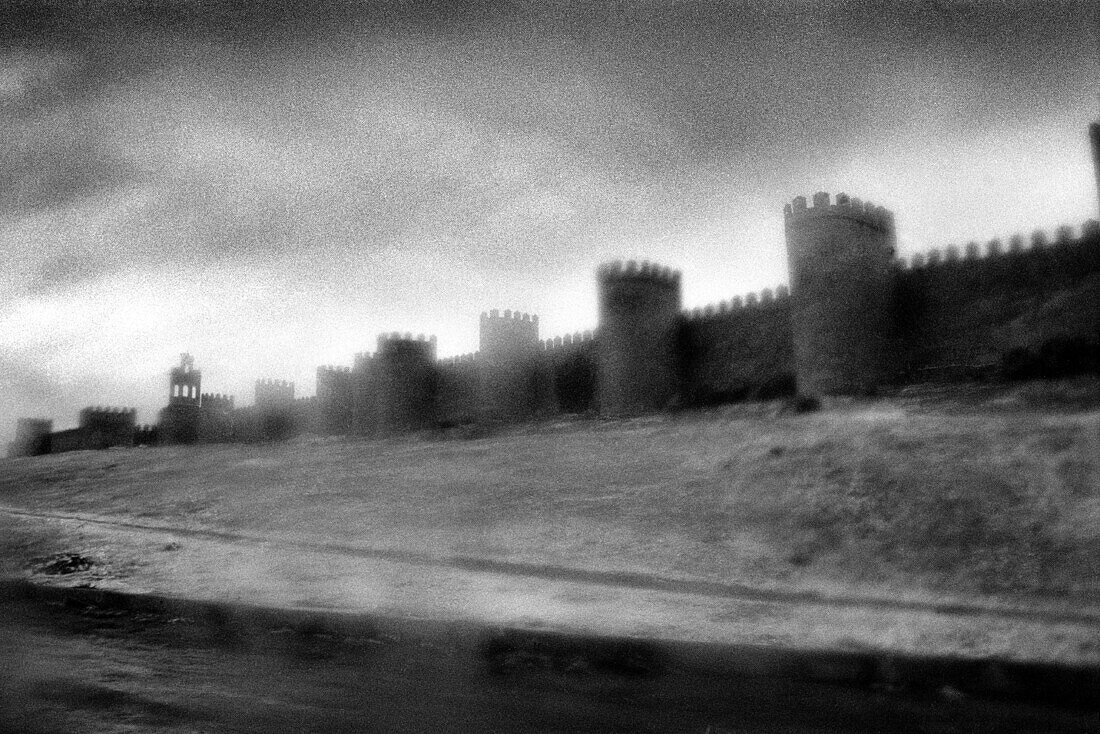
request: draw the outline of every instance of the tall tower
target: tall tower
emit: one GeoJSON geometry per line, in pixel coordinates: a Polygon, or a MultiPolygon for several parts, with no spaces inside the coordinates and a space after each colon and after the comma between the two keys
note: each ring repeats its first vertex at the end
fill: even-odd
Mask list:
{"type": "Polygon", "coordinates": [[[479,379],[479,402],[482,415],[489,420],[514,420],[529,417],[534,411],[537,397],[535,387],[535,361],[538,351],[538,316],[506,310],[502,313],[495,309],[481,314],[479,326],[479,341],[481,361],[479,379]]]}
{"type": "Polygon", "coordinates": [[[1094,165],[1094,175],[1097,188],[1097,194],[1098,212],[1100,212],[1100,122],[1093,122],[1089,128],[1092,154],[1094,165]]]}
{"type": "Polygon", "coordinates": [[[170,370],[170,389],[168,405],[159,412],[158,441],[167,444],[189,444],[199,440],[202,420],[201,399],[201,372],[194,368],[194,360],[190,354],[183,353],[179,365],[170,370]]]}
{"type": "Polygon", "coordinates": [[[52,430],[52,421],[47,419],[19,418],[17,422],[16,437],[9,447],[9,457],[15,457],[34,456],[49,453],[50,447],[50,434],[52,430]]]}
{"type": "Polygon", "coordinates": [[[805,394],[862,394],[891,379],[896,369],[896,352],[893,301],[895,234],[893,214],[882,208],[839,193],[833,206],[828,193],[816,193],[810,209],[802,196],[785,206],[785,225],[792,294],[792,324],[798,389],[805,394]]]}
{"type": "Polygon", "coordinates": [[[169,405],[190,405],[199,406],[201,398],[201,371],[194,369],[194,358],[189,353],[182,353],[179,366],[173,368],[170,373],[170,388],[169,405]]]}
{"type": "Polygon", "coordinates": [[[436,339],[433,335],[429,340],[421,334],[415,338],[410,334],[393,333],[379,336],[373,374],[377,390],[375,407],[378,425],[386,434],[432,428],[435,423],[435,404],[437,381],[435,361],[436,339]]]}
{"type": "Polygon", "coordinates": [[[624,266],[621,261],[603,265],[597,271],[599,294],[598,368],[597,395],[600,412],[609,415],[628,415],[663,409],[669,406],[678,393],[679,381],[676,357],[676,341],[681,307],[680,272],[644,262],[639,265],[632,260],[624,266]]]}

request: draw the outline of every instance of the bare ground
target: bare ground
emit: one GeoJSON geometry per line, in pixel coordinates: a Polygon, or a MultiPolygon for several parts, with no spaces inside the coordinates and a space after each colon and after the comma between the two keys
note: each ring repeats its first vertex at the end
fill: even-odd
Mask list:
{"type": "MultiPolygon", "coordinates": [[[[760,405],[624,421],[569,421],[510,429],[469,441],[430,435],[391,441],[307,437],[285,444],[187,447],[86,452],[0,463],[0,504],[32,511],[75,513],[157,527],[233,533],[280,542],[333,543],[376,553],[404,553],[445,562],[456,557],[721,584],[788,593],[940,604],[980,604],[991,608],[1096,614],[1100,588],[1100,391],[1095,380],[939,395],[915,390],[889,399],[835,404],[821,414],[778,416],[776,406],[760,405]]],[[[213,549],[211,557],[187,561],[215,580],[234,565],[213,549]]],[[[120,536],[83,526],[81,532],[106,554],[120,536]]],[[[137,553],[117,561],[118,576],[132,575],[154,555],[137,553]]],[[[974,646],[971,631],[959,631],[956,647],[974,646]]],[[[314,571],[305,563],[287,577],[305,579],[314,571]]],[[[895,620],[887,644],[896,644],[904,623],[895,620]]],[[[268,548],[266,563],[303,554],[279,554],[268,548]]],[[[1070,656],[1091,658],[1098,653],[1086,645],[1070,656]]],[[[345,587],[358,571],[342,566],[345,587]]],[[[790,631],[814,626],[786,620],[790,631]]],[[[853,626],[871,624],[849,616],[853,626]]]]}

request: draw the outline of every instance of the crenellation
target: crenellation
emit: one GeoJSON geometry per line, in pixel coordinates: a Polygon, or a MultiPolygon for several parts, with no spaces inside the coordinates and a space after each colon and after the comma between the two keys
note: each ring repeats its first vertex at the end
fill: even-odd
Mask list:
{"type": "MultiPolygon", "coordinates": [[[[807,208],[805,197],[795,197],[789,206],[783,207],[786,227],[797,226],[801,223],[837,217],[861,223],[870,227],[892,233],[894,229],[894,215],[884,207],[841,193],[836,194],[835,203],[830,204],[831,198],[827,192],[816,192],[812,198],[812,207],[807,208]]],[[[888,240],[883,240],[882,246],[889,248],[893,244],[888,240]]]]}
{"type": "Polygon", "coordinates": [[[1090,219],[1078,229],[1063,224],[1052,231],[990,239],[898,256],[895,214],[884,206],[844,193],[815,192],[810,199],[798,194],[783,205],[790,283],[687,309],[681,307],[681,271],[643,258],[600,263],[595,270],[599,301],[598,328],[540,339],[537,315],[514,308],[480,311],[479,351],[437,359],[437,337],[396,331],[378,334],[376,352],[356,352],[353,364],[316,367],[316,395],[296,398],[294,382],[270,377],[255,380],[256,404],[237,409],[233,395],[201,391],[201,373],[187,352],[169,372],[169,401],[155,426],[137,425],[135,408],[96,405],[79,411],[80,428],[54,433],[48,419],[20,419],[16,455],[122,445],[280,439],[306,431],[377,434],[421,430],[473,421],[498,422],[566,412],[621,415],[777,394],[792,388],[811,395],[865,393],[884,385],[899,384],[966,358],[986,367],[1016,349],[1041,350],[1054,337],[1093,345],[1100,327],[1096,273],[1100,273],[1100,223],[1090,219]]]}
{"type": "Polygon", "coordinates": [[[612,280],[642,279],[658,283],[664,283],[671,287],[677,287],[681,279],[681,271],[651,263],[647,263],[647,268],[643,271],[635,260],[622,261],[622,259],[601,264],[597,269],[598,280],[602,283],[612,280]]]}

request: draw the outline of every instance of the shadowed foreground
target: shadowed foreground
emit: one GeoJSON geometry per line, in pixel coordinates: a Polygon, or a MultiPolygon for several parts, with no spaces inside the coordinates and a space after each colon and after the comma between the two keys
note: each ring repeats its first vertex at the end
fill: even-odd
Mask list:
{"type": "Polygon", "coordinates": [[[22,599],[10,593],[0,602],[0,652],[7,663],[0,675],[0,730],[27,732],[152,732],[531,731],[731,732],[736,731],[1090,731],[1096,712],[975,700],[951,686],[920,688],[804,681],[772,675],[702,674],[686,670],[643,643],[623,649],[586,645],[547,649],[505,636],[491,636],[472,648],[399,639],[366,631],[362,634],[337,633],[324,624],[238,629],[213,616],[203,619],[70,601],[66,603],[22,599]]]}

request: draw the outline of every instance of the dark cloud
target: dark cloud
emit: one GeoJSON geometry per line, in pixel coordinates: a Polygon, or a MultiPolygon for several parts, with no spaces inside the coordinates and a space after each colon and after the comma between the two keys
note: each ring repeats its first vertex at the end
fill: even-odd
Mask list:
{"type": "MultiPolygon", "coordinates": [[[[782,280],[781,205],[789,196],[859,182],[863,197],[904,199],[906,235],[968,226],[976,238],[1003,226],[1043,226],[1079,205],[1041,166],[1083,126],[1080,109],[1095,109],[1097,7],[1089,2],[844,3],[774,2],[438,2],[211,0],[17,0],[0,5],[0,252],[6,259],[0,317],[15,305],[63,303],[70,314],[122,282],[172,285],[176,267],[194,282],[173,297],[204,299],[203,282],[264,283],[295,289],[295,304],[321,304],[336,318],[376,311],[396,319],[420,312],[551,303],[555,288],[570,288],[574,312],[594,258],[639,255],[693,268],[689,289],[705,276],[721,298],[782,280]],[[1025,223],[1008,220],[1005,189],[1016,199],[1056,213],[1025,223]]],[[[254,342],[293,344],[286,308],[268,324],[245,312],[226,315],[226,323],[254,342]]],[[[53,363],[77,361],[88,345],[43,343],[14,315],[0,324],[0,338],[41,347],[53,363]]],[[[40,397],[61,386],[35,387],[32,369],[13,390],[40,397]]],[[[165,354],[182,351],[177,331],[155,334],[165,354]]],[[[218,354],[234,349],[228,335],[218,354]]]]}
{"type": "Polygon", "coordinates": [[[30,63],[23,91],[10,95],[4,114],[12,133],[0,142],[0,213],[59,208],[115,190],[156,187],[152,203],[93,254],[90,243],[48,256],[32,279],[37,287],[58,286],[175,258],[264,260],[341,230],[356,248],[411,241],[426,232],[451,242],[456,254],[569,247],[568,238],[632,227],[641,206],[657,221],[676,224],[691,186],[731,166],[761,191],[781,187],[806,160],[826,169],[931,118],[942,135],[1001,123],[1071,90],[1091,38],[1085,3],[856,4],[639,2],[612,6],[584,3],[321,2],[311,4],[220,0],[57,2],[7,4],[7,37],[47,55],[30,63]],[[219,158],[210,165],[191,165],[204,155],[219,158]],[[527,167],[523,175],[509,177],[507,168],[527,167]],[[301,226],[328,216],[327,225],[301,226]]]}

